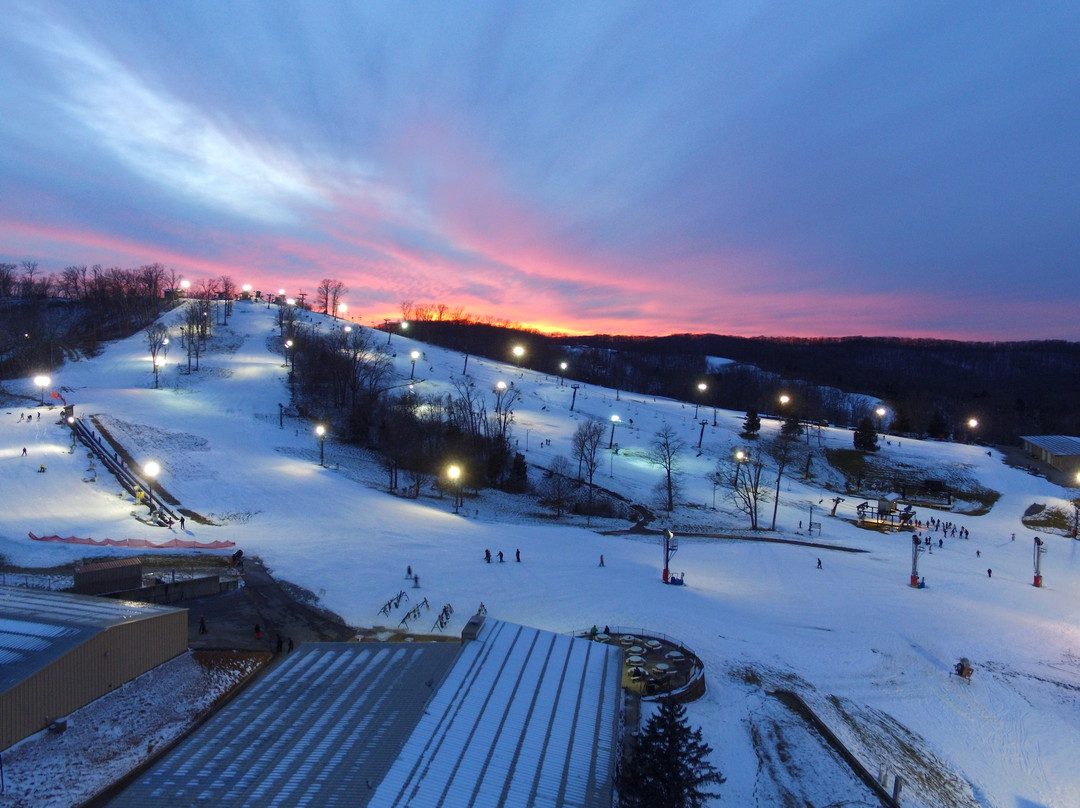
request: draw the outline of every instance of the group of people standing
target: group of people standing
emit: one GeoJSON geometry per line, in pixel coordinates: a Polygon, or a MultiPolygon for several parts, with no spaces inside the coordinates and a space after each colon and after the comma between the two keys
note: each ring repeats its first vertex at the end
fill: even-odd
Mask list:
{"type": "MultiPolygon", "coordinates": [[[[492,559],[492,555],[490,549],[485,549],[484,553],[485,563],[491,563],[492,559]]],[[[498,560],[501,564],[505,561],[503,552],[501,550],[497,552],[498,560]]],[[[520,549],[515,550],[515,560],[520,563],[521,560],[520,549]]]]}

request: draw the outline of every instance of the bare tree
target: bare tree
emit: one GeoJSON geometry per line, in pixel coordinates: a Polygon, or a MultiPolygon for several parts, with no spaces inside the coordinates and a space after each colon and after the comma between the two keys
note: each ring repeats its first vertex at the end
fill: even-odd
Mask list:
{"type": "Polygon", "coordinates": [[[222,320],[223,324],[227,324],[228,318],[232,313],[232,308],[233,302],[237,295],[237,287],[230,275],[223,275],[218,278],[217,282],[223,302],[219,307],[222,312],[222,320]]]}
{"type": "Polygon", "coordinates": [[[342,281],[335,280],[330,291],[330,308],[332,313],[336,316],[343,297],[349,290],[342,281]]]}
{"type": "Polygon", "coordinates": [[[182,274],[177,272],[174,268],[167,268],[164,281],[166,289],[177,290],[181,288],[182,274]]]}
{"type": "Polygon", "coordinates": [[[57,283],[58,291],[64,296],[70,299],[82,299],[86,294],[88,269],[86,265],[73,265],[67,267],[63,270],[57,283]]]}
{"type": "Polygon", "coordinates": [[[752,530],[759,530],[758,515],[760,502],[765,498],[763,475],[766,464],[766,455],[762,452],[754,450],[741,463],[733,460],[727,462],[735,464],[735,473],[727,478],[732,484],[732,497],[738,509],[749,516],[752,530]]]}
{"type": "Polygon", "coordinates": [[[0,262],[0,298],[8,298],[13,296],[16,288],[16,277],[17,265],[13,263],[0,262]]]}
{"type": "Polygon", "coordinates": [[[470,442],[475,443],[483,434],[483,424],[487,421],[486,410],[481,393],[471,379],[461,378],[453,381],[456,397],[447,397],[446,412],[450,428],[460,433],[470,442]]]}
{"type": "Polygon", "coordinates": [[[493,390],[495,397],[495,409],[490,418],[493,434],[497,436],[504,446],[508,444],[509,425],[513,418],[513,406],[520,398],[520,390],[511,383],[508,387],[500,381],[501,387],[497,385],[493,390]]]}
{"type": "Polygon", "coordinates": [[[660,466],[664,470],[665,476],[662,488],[666,496],[666,511],[671,512],[674,508],[674,496],[677,488],[674,474],[678,471],[678,461],[680,453],[685,449],[686,443],[669,424],[665,423],[662,427],[654,436],[648,458],[653,463],[660,466]]]}
{"type": "Polygon", "coordinates": [[[23,273],[23,277],[20,283],[20,296],[24,298],[30,298],[34,296],[36,287],[35,277],[38,271],[38,262],[31,260],[24,260],[19,263],[23,273]]]}
{"type": "Polygon", "coordinates": [[[347,290],[344,284],[339,280],[324,277],[317,286],[314,308],[322,310],[324,314],[336,313],[337,305],[341,297],[347,290]]]}
{"type": "Polygon", "coordinates": [[[781,483],[784,472],[789,464],[798,460],[802,450],[803,445],[784,438],[776,438],[764,445],[763,449],[773,460],[776,470],[776,481],[774,503],[770,530],[775,530],[781,483]]]}
{"type": "Polygon", "coordinates": [[[159,355],[164,347],[168,332],[168,329],[162,323],[153,323],[146,329],[145,333],[151,355],[153,366],[155,382],[155,389],[159,388],[159,355]]]}
{"type": "Polygon", "coordinates": [[[570,462],[563,454],[554,458],[540,486],[541,498],[556,510],[556,518],[560,518],[568,507],[575,485],[572,479],[572,467],[570,462]]]}
{"type": "Polygon", "coordinates": [[[599,422],[589,421],[580,423],[573,437],[573,445],[574,455],[579,461],[578,477],[581,478],[581,473],[583,466],[587,477],[588,487],[587,521],[591,524],[591,517],[593,498],[593,479],[599,463],[599,457],[598,453],[604,432],[604,428],[599,422]]]}
{"type": "Polygon", "coordinates": [[[192,357],[195,356],[195,370],[198,371],[198,362],[201,351],[201,331],[207,318],[203,313],[204,301],[194,300],[188,303],[185,312],[183,328],[183,337],[187,351],[188,363],[188,373],[192,373],[192,357]]]}
{"type": "Polygon", "coordinates": [[[139,267],[138,275],[142,293],[148,298],[155,300],[162,296],[166,275],[166,267],[159,262],[139,267]]]}

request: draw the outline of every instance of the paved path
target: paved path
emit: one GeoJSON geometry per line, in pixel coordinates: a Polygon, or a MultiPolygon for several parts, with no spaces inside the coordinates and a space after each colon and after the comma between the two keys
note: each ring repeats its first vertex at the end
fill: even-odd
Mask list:
{"type": "Polygon", "coordinates": [[[287,650],[289,637],[296,644],[313,641],[346,641],[356,636],[356,631],[335,615],[299,601],[290,591],[291,587],[275,580],[257,558],[245,558],[245,585],[236,591],[212,597],[180,601],[172,605],[188,609],[189,643],[191,648],[235,649],[276,651],[277,635],[282,637],[283,647],[287,650]],[[199,616],[206,617],[207,634],[199,634],[199,616]],[[261,628],[261,638],[256,637],[254,628],[257,623],[261,628]]]}

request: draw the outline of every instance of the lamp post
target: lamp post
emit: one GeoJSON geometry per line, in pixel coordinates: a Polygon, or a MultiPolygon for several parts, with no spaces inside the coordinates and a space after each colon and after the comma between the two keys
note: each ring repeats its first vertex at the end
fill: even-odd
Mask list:
{"type": "Polygon", "coordinates": [[[495,409],[496,413],[501,413],[502,409],[502,404],[504,395],[507,389],[507,386],[505,382],[500,380],[495,384],[496,403],[496,407],[495,409]]]}
{"type": "Polygon", "coordinates": [[[152,489],[152,485],[154,478],[160,473],[160,467],[158,463],[153,461],[149,461],[143,465],[143,471],[146,478],[147,486],[147,501],[151,516],[154,511],[152,489]]]}
{"type": "Polygon", "coordinates": [[[420,351],[414,350],[410,353],[410,357],[412,361],[410,379],[414,379],[416,361],[420,358],[420,351]]]}
{"type": "Polygon", "coordinates": [[[742,462],[746,459],[746,453],[742,450],[736,451],[734,456],[735,460],[735,473],[733,481],[733,488],[737,489],[738,484],[738,480],[742,462]]]}
{"type": "Polygon", "coordinates": [[[974,430],[978,427],[979,423],[976,418],[972,417],[967,421],[967,425],[969,430],[968,437],[968,443],[973,442],[974,438],[973,436],[974,430]]]}
{"type": "Polygon", "coordinates": [[[787,394],[783,394],[779,397],[779,401],[781,409],[781,415],[786,415],[787,406],[790,402],[791,398],[787,394]]]}
{"type": "Polygon", "coordinates": [[[337,316],[344,318],[348,309],[347,304],[343,303],[339,303],[337,307],[337,316]]]}
{"type": "Polygon", "coordinates": [[[40,375],[34,378],[34,384],[40,388],[40,405],[44,405],[44,390],[51,382],[50,376],[40,375]]]}
{"type": "Polygon", "coordinates": [[[616,426],[621,420],[620,416],[616,415],[611,415],[611,422],[612,426],[611,435],[609,442],[609,450],[613,448],[615,429],[616,426]]]}
{"type": "Polygon", "coordinates": [[[564,361],[559,363],[560,375],[560,386],[564,386],[564,380],[565,374],[568,368],[568,363],[564,361]]]}
{"type": "Polygon", "coordinates": [[[879,433],[883,432],[883,419],[887,412],[886,408],[880,405],[875,411],[878,421],[878,431],[879,433]]]}
{"type": "Polygon", "coordinates": [[[459,513],[459,508],[461,503],[460,490],[460,481],[461,469],[456,465],[452,465],[448,468],[447,473],[452,485],[454,493],[454,514],[459,513]]]}
{"type": "Polygon", "coordinates": [[[699,396],[695,403],[695,412],[694,419],[697,421],[700,404],[700,399],[704,394],[707,389],[707,383],[702,382],[697,385],[699,396]]]}
{"type": "Polygon", "coordinates": [[[518,345],[513,347],[512,352],[515,358],[516,365],[520,368],[521,366],[521,361],[525,352],[525,350],[522,346],[518,345]]]}
{"type": "Polygon", "coordinates": [[[324,451],[326,428],[321,424],[316,426],[315,432],[319,439],[320,445],[320,466],[324,465],[325,452],[324,451]]]}
{"type": "Polygon", "coordinates": [[[290,367],[290,350],[293,346],[293,342],[291,339],[284,342],[285,351],[286,367],[290,367]]]}
{"type": "Polygon", "coordinates": [[[154,357],[153,361],[155,377],[155,389],[159,389],[159,374],[160,368],[164,361],[163,357],[154,357]]]}

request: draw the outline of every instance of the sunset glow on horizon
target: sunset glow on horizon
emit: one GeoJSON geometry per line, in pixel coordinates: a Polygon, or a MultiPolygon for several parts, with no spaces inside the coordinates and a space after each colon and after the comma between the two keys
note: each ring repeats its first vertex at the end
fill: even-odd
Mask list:
{"type": "Polygon", "coordinates": [[[1031,8],[687,3],[673,8],[633,2],[603,6],[464,3],[364,4],[16,2],[0,31],[0,169],[0,262],[36,261],[44,274],[77,264],[131,267],[158,261],[190,278],[226,275],[263,291],[313,292],[322,277],[344,282],[349,318],[367,325],[400,316],[402,301],[435,304],[545,332],[655,335],[706,332],[751,336],[883,335],[987,340],[1080,339],[1077,206],[1080,10],[1048,4],[1031,8]]]}

